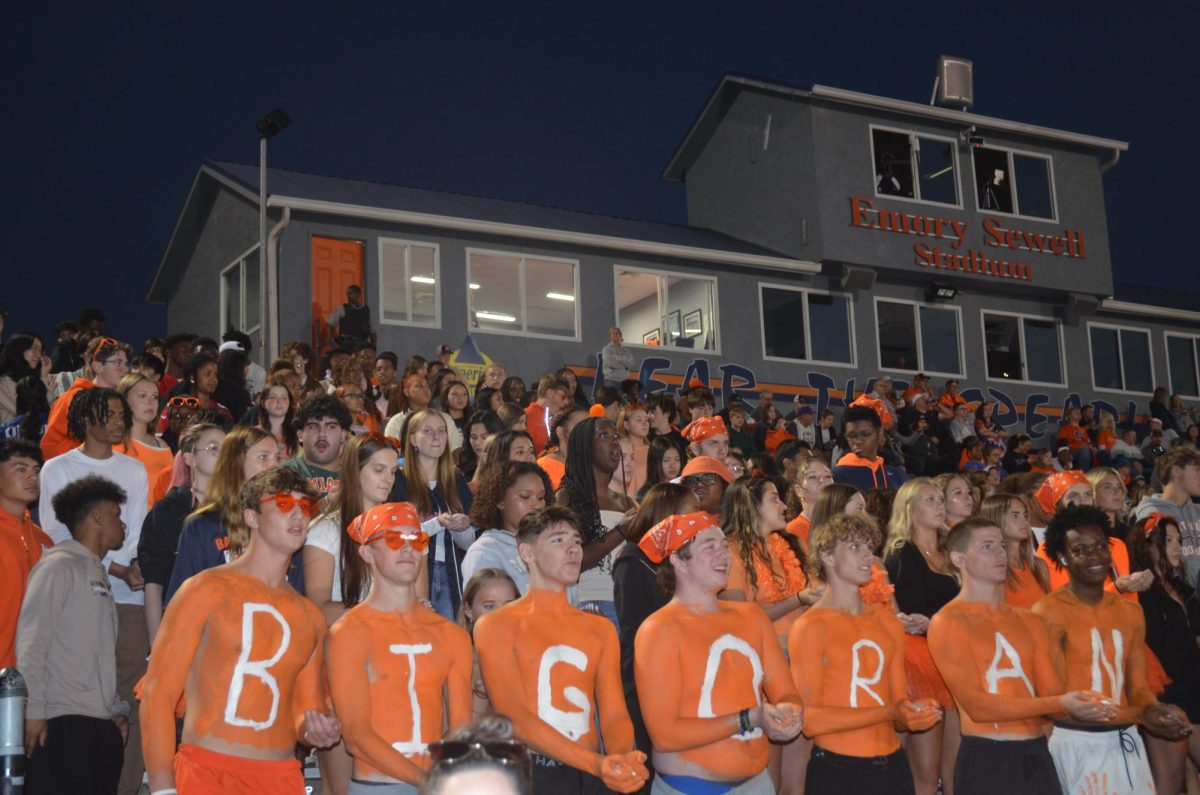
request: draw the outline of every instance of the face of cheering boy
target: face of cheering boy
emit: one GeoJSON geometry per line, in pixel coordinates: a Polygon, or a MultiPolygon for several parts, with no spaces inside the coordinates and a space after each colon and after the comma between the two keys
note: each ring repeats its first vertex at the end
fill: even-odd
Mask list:
{"type": "Polygon", "coordinates": [[[532,586],[562,590],[578,581],[582,564],[582,543],[579,531],[569,523],[561,522],[551,525],[539,535],[533,543],[521,543],[518,548],[519,555],[530,571],[532,586]]]}
{"type": "Polygon", "coordinates": [[[821,555],[822,562],[827,571],[831,571],[840,580],[856,585],[863,585],[870,581],[872,574],[873,551],[865,539],[853,539],[847,540],[839,540],[832,551],[821,555]]]}
{"type": "Polygon", "coordinates": [[[731,564],[731,555],[728,544],[720,527],[710,526],[701,531],[688,544],[691,553],[685,559],[677,552],[670,555],[670,563],[675,566],[678,579],[684,579],[708,592],[716,593],[726,588],[731,564]]]}
{"type": "Polygon", "coordinates": [[[244,520],[252,532],[252,544],[255,540],[283,555],[290,556],[303,547],[312,511],[305,509],[303,501],[307,499],[307,495],[294,491],[289,493],[294,500],[290,510],[285,511],[277,504],[276,495],[268,495],[260,503],[257,510],[244,510],[244,520]]]}
{"type": "Polygon", "coordinates": [[[360,555],[371,569],[373,577],[394,586],[408,587],[415,585],[420,574],[428,548],[418,551],[411,540],[404,539],[401,543],[400,535],[418,537],[425,535],[419,527],[394,527],[368,544],[360,546],[360,555]],[[399,542],[398,548],[391,548],[399,542]]]}
{"type": "Polygon", "coordinates": [[[1098,588],[1102,588],[1112,566],[1112,560],[1108,540],[1101,529],[1094,525],[1083,525],[1067,531],[1063,560],[1072,580],[1078,583],[1098,588]]]}
{"type": "Polygon", "coordinates": [[[968,543],[965,551],[960,552],[952,551],[950,555],[952,563],[962,571],[969,578],[977,582],[999,585],[1005,583],[1007,576],[1007,555],[1001,530],[997,527],[984,527],[975,530],[968,543]]]}

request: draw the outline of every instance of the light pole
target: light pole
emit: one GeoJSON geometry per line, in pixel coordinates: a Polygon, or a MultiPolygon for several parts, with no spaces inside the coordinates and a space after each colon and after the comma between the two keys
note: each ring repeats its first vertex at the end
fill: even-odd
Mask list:
{"type": "MultiPolygon", "coordinates": [[[[260,137],[259,238],[260,247],[259,254],[259,317],[260,337],[259,344],[260,356],[266,355],[269,349],[268,330],[269,299],[268,292],[267,253],[267,142],[290,124],[292,120],[281,109],[276,108],[258,121],[255,125],[260,137]]],[[[269,363],[264,361],[264,367],[269,363]]]]}

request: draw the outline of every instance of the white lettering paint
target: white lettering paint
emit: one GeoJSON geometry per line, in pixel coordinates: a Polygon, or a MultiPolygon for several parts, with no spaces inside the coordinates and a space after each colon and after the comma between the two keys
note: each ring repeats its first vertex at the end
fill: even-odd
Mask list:
{"type": "Polygon", "coordinates": [[[290,644],[290,627],[281,614],[273,605],[262,603],[244,603],[243,608],[241,650],[233,671],[224,717],[226,723],[234,726],[249,727],[258,732],[273,727],[278,713],[280,694],[277,680],[268,670],[284,656],[290,644]],[[236,713],[246,677],[260,679],[273,695],[268,717],[264,722],[241,717],[236,713]],[[279,647],[270,658],[260,660],[250,660],[254,638],[254,616],[260,613],[270,616],[281,626],[282,634],[279,647]]]}
{"type": "Polygon", "coordinates": [[[850,685],[850,706],[858,708],[858,689],[864,690],[879,706],[884,706],[885,702],[870,686],[879,683],[884,669],[884,655],[880,646],[869,639],[860,639],[852,646],[852,667],[850,685]],[[869,678],[860,677],[861,663],[859,653],[861,648],[869,648],[874,650],[878,657],[877,664],[874,674],[869,678]]]}
{"type": "Polygon", "coordinates": [[[432,644],[391,644],[388,649],[392,654],[403,655],[407,657],[409,666],[408,689],[412,719],[412,739],[408,742],[396,742],[392,744],[393,748],[403,754],[409,755],[425,753],[427,747],[421,736],[421,707],[417,696],[415,684],[417,663],[415,656],[432,652],[432,644]]]}
{"type": "Polygon", "coordinates": [[[1122,698],[1124,681],[1123,658],[1123,635],[1115,628],[1111,630],[1114,652],[1114,660],[1110,663],[1104,652],[1101,635],[1098,628],[1093,627],[1090,631],[1092,650],[1092,690],[1102,693],[1106,691],[1103,686],[1102,670],[1107,673],[1111,686],[1110,696],[1119,704],[1122,698]]]}
{"type": "Polygon", "coordinates": [[[567,702],[579,709],[575,712],[564,711],[553,706],[550,678],[551,671],[556,664],[565,664],[586,672],[589,662],[585,652],[566,645],[556,645],[546,649],[541,658],[538,675],[538,714],[541,719],[572,741],[576,741],[589,731],[591,723],[591,706],[587,694],[575,687],[566,687],[562,693],[567,702]]]}
{"type": "MultiPolygon", "coordinates": [[[[764,674],[760,658],[756,650],[742,638],[729,634],[725,634],[716,639],[710,647],[707,659],[705,674],[701,690],[697,717],[716,717],[713,710],[712,699],[715,682],[722,656],[727,651],[741,654],[747,658],[752,668],[753,673],[751,686],[757,704],[761,704],[761,685],[764,674]]],[[[764,734],[761,729],[756,728],[747,733],[730,735],[732,740],[747,741],[759,738],[764,734]]]]}
{"type": "Polygon", "coordinates": [[[987,689],[990,694],[998,694],[998,684],[1000,680],[1010,678],[1020,679],[1026,686],[1031,696],[1036,696],[1035,689],[1023,670],[1019,654],[1000,632],[995,632],[995,653],[992,661],[986,673],[987,689]],[[999,668],[1002,656],[1007,658],[1009,666],[1005,668],[999,668]]]}

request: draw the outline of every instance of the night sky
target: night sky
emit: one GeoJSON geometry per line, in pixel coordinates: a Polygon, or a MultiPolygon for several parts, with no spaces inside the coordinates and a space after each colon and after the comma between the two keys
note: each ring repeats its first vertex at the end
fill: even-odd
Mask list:
{"type": "Polygon", "coordinates": [[[974,59],[976,113],[1131,142],[1130,150],[1104,179],[1116,279],[1164,287],[1197,286],[1190,195],[1200,182],[1196,163],[1198,6],[1188,3],[1170,16],[1140,4],[1068,4],[830,3],[329,3],[211,3],[123,4],[24,4],[8,13],[5,234],[9,252],[0,304],[9,311],[7,331],[34,330],[51,339],[55,323],[92,304],[109,314],[108,333],[139,344],[165,327],[165,311],[144,299],[198,167],[208,158],[257,163],[256,119],[278,105],[294,123],[271,144],[271,165],[304,171],[505,198],[638,218],[684,223],[684,186],[660,179],[665,164],[725,71],[807,86],[817,83],[927,103],[940,52],[974,59]]]}

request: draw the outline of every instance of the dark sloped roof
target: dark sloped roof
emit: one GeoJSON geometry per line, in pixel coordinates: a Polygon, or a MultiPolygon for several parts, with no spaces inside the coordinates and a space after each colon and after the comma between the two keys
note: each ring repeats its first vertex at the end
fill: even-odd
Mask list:
{"type": "Polygon", "coordinates": [[[1178,309],[1196,312],[1200,310],[1200,293],[1193,290],[1166,289],[1118,282],[1113,282],[1113,298],[1118,301],[1160,307],[1178,309]]]}
{"type": "MultiPolygon", "coordinates": [[[[779,253],[707,229],[654,221],[639,220],[512,201],[271,168],[267,177],[271,196],[293,198],[491,222],[700,248],[733,253],[778,257],[779,253]]],[[[209,161],[209,167],[256,194],[259,190],[257,166],[221,161],[209,161]]]]}

